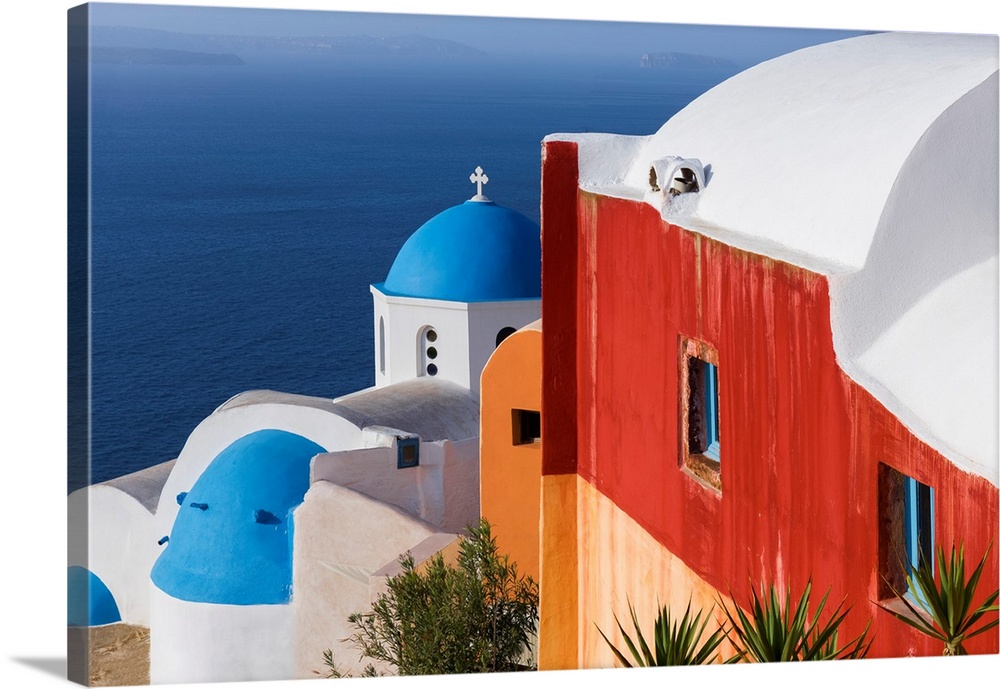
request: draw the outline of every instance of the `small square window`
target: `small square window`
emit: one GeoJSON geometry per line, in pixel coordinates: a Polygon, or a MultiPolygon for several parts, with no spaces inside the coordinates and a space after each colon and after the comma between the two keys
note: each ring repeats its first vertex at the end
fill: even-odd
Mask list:
{"type": "Polygon", "coordinates": [[[512,409],[512,441],[514,445],[525,445],[539,443],[541,438],[541,433],[540,412],[530,410],[512,409]]]}
{"type": "Polygon", "coordinates": [[[884,464],[879,464],[879,503],[880,525],[879,552],[880,568],[879,595],[881,599],[892,598],[892,588],[914,601],[919,601],[923,595],[919,591],[909,590],[905,577],[927,559],[933,567],[934,549],[934,493],[933,488],[884,464]]]}
{"type": "Polygon", "coordinates": [[[401,438],[397,439],[397,468],[399,469],[415,467],[419,465],[419,438],[413,437],[408,438],[401,438]]]}
{"type": "Polygon", "coordinates": [[[699,479],[715,489],[721,490],[720,394],[720,384],[718,354],[715,349],[704,343],[688,339],[683,341],[680,371],[682,447],[681,453],[683,466],[699,479]]]}

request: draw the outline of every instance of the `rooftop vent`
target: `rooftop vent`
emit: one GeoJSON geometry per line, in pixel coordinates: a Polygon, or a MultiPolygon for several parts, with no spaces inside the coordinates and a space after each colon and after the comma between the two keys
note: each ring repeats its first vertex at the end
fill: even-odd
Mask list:
{"type": "Polygon", "coordinates": [[[649,174],[649,186],[652,192],[664,191],[671,196],[700,191],[704,185],[704,169],[700,161],[696,159],[687,159],[674,156],[670,156],[653,161],[650,165],[649,174]]]}

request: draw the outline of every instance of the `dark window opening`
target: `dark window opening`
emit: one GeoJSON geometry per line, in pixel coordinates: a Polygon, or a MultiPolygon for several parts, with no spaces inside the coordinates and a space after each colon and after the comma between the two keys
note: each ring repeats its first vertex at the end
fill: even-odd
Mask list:
{"type": "Polygon", "coordinates": [[[415,467],[419,465],[419,438],[401,438],[397,439],[397,468],[399,469],[415,467]]]}
{"type": "Polygon", "coordinates": [[[385,332],[384,319],[380,316],[378,329],[379,331],[379,369],[380,373],[384,374],[386,369],[385,342],[385,332]]]}
{"type": "Polygon", "coordinates": [[[689,386],[688,405],[688,434],[689,452],[701,454],[717,462],[720,462],[720,448],[718,402],[718,367],[695,357],[688,357],[688,382],[689,386]]]}
{"type": "Polygon", "coordinates": [[[680,367],[680,397],[679,402],[681,421],[681,465],[699,481],[716,490],[721,490],[720,379],[717,351],[706,343],[688,339],[682,340],[680,367]]]}
{"type": "Polygon", "coordinates": [[[511,335],[516,332],[516,329],[508,326],[503,328],[498,332],[496,337],[495,346],[498,347],[505,339],[511,335]]]}
{"type": "Polygon", "coordinates": [[[538,443],[541,439],[541,431],[540,412],[530,410],[512,409],[512,441],[514,445],[522,445],[538,443]]]}
{"type": "Polygon", "coordinates": [[[436,330],[431,326],[425,326],[419,332],[419,337],[417,353],[417,359],[416,376],[422,376],[426,375],[435,376],[438,372],[438,366],[433,361],[439,357],[439,351],[437,346],[432,344],[436,342],[438,338],[436,330]]]}
{"type": "Polygon", "coordinates": [[[906,575],[925,562],[933,566],[934,548],[934,492],[931,487],[880,462],[878,469],[879,491],[879,599],[893,598],[893,589],[915,601],[922,597],[919,591],[910,590],[906,582],[906,575]]]}

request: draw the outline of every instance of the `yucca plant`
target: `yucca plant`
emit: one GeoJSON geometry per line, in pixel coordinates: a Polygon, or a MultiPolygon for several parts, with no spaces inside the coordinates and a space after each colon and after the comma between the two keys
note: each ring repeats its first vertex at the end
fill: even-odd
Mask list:
{"type": "Polygon", "coordinates": [[[908,609],[909,615],[890,609],[879,602],[879,606],[901,621],[944,643],[943,656],[968,655],[963,642],[998,626],[998,619],[994,618],[977,628],[972,628],[987,614],[998,610],[997,601],[1000,590],[994,589],[978,607],[972,608],[975,592],[993,544],[991,540],[979,564],[967,579],[965,575],[964,545],[956,551],[956,547],[952,545],[950,558],[946,561],[943,548],[938,545],[937,552],[939,583],[935,582],[933,563],[928,558],[921,556],[917,567],[911,569],[906,576],[907,587],[912,591],[919,591],[916,601],[926,617],[901,593],[886,581],[893,593],[908,609]]]}
{"type": "Polygon", "coordinates": [[[712,613],[697,612],[692,618],[690,599],[682,619],[672,618],[667,606],[661,607],[654,623],[653,648],[649,647],[640,629],[636,613],[630,601],[628,605],[636,637],[635,642],[629,637],[615,614],[615,620],[632,658],[632,662],[613,644],[598,626],[598,630],[620,663],[625,667],[641,667],[691,665],[700,665],[714,662],[718,657],[716,650],[725,638],[724,629],[718,629],[702,642],[702,638],[712,613]]]}
{"type": "Polygon", "coordinates": [[[845,600],[821,624],[820,619],[830,592],[829,588],[810,618],[808,610],[811,587],[811,580],[806,586],[797,604],[793,608],[790,593],[786,593],[783,604],[774,585],[765,593],[762,585],[760,597],[752,586],[750,604],[746,613],[737,605],[732,612],[724,602],[720,602],[730,624],[730,630],[726,632],[740,660],[757,662],[770,662],[862,658],[866,656],[872,642],[868,635],[871,619],[860,634],[842,647],[838,642],[839,629],[851,608],[844,609],[845,600]]]}

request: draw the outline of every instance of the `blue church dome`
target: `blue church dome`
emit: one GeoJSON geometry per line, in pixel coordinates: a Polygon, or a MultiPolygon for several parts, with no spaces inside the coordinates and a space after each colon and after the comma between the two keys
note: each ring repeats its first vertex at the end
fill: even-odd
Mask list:
{"type": "Polygon", "coordinates": [[[88,569],[80,566],[69,566],[68,571],[68,626],[94,626],[110,624],[121,621],[119,609],[111,592],[101,579],[88,569]]]}
{"type": "Polygon", "coordinates": [[[498,301],[541,298],[540,283],[541,255],[539,226],[524,215],[486,200],[470,200],[439,213],[412,234],[400,250],[384,282],[374,286],[383,294],[465,302],[498,301]]]}
{"type": "Polygon", "coordinates": [[[177,495],[180,507],[165,549],[158,558],[151,572],[152,581],[159,589],[176,598],[196,602],[243,605],[287,603],[290,599],[292,575],[291,540],[292,535],[291,510],[301,503],[309,486],[310,459],[325,449],[302,436],[280,430],[260,430],[238,439],[217,455],[188,492],[177,495]]]}

